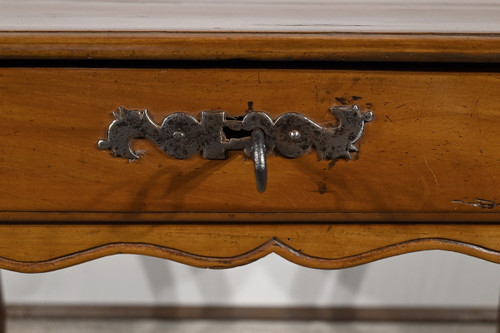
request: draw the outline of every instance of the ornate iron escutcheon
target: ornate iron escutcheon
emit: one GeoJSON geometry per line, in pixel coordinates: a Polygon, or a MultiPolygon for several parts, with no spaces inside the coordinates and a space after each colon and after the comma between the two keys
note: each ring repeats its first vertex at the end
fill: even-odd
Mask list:
{"type": "Polygon", "coordinates": [[[114,156],[134,160],[140,157],[133,149],[130,142],[134,139],[144,138],[153,142],[167,154],[178,159],[186,159],[202,151],[205,159],[226,159],[228,150],[242,150],[253,160],[258,192],[264,192],[267,182],[266,154],[274,151],[288,158],[296,158],[306,153],[312,148],[316,150],[320,159],[333,160],[340,158],[351,159],[350,152],[358,151],[354,144],[363,135],[364,123],[373,120],[373,114],[369,111],[361,114],[357,105],[332,107],[330,110],[338,121],[337,127],[321,126],[301,114],[292,112],[283,114],[275,120],[264,112],[252,110],[242,117],[228,117],[224,111],[202,111],[201,121],[186,113],[174,113],[166,117],[160,127],[152,120],[147,110],[142,111],[119,108],[119,112],[114,114],[115,119],[109,126],[106,139],[98,140],[98,148],[111,151],[114,156]]]}

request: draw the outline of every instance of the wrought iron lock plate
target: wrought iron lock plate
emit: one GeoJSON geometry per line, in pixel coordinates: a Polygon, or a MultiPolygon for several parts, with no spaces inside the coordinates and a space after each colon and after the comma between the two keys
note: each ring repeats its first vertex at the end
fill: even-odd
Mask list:
{"type": "Polygon", "coordinates": [[[301,114],[292,112],[283,114],[275,120],[263,111],[249,111],[246,115],[239,117],[228,117],[224,111],[201,111],[201,120],[185,113],[174,113],[166,117],[160,126],[153,121],[147,110],[142,111],[119,108],[119,113],[113,112],[115,118],[109,126],[106,139],[98,140],[98,148],[105,150],[110,150],[114,156],[134,160],[140,157],[131,146],[131,140],[144,138],[153,142],[170,156],[179,159],[186,159],[202,151],[205,159],[226,159],[228,150],[242,150],[253,160],[258,192],[264,192],[267,182],[266,154],[274,151],[288,158],[296,158],[306,153],[313,147],[317,152],[319,159],[334,160],[341,158],[351,159],[350,152],[358,151],[354,145],[362,136],[365,122],[373,120],[373,112],[360,113],[359,108],[354,106],[340,106],[329,108],[339,123],[336,127],[321,126],[301,114]],[[238,133],[235,137],[228,138],[227,132],[238,133]]]}

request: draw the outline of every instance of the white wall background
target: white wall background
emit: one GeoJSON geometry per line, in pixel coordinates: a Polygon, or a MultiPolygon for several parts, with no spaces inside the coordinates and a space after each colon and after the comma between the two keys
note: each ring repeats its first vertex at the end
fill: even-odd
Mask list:
{"type": "Polygon", "coordinates": [[[459,254],[441,251],[428,251],[395,257],[353,268],[335,271],[314,270],[296,266],[275,255],[271,255],[255,263],[245,266],[227,270],[205,270],[151,257],[128,255],[116,255],[55,272],[31,275],[2,271],[4,293],[7,303],[98,304],[191,305],[274,306],[435,306],[494,307],[498,305],[500,286],[500,265],[459,254]]]}

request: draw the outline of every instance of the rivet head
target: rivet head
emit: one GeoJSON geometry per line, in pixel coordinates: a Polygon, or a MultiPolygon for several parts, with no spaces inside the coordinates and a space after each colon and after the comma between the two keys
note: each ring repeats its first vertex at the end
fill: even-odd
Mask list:
{"type": "Polygon", "coordinates": [[[293,140],[298,140],[300,138],[301,134],[298,130],[293,130],[288,133],[289,137],[293,140]]]}
{"type": "Polygon", "coordinates": [[[184,133],[180,131],[175,131],[173,134],[173,139],[177,141],[179,141],[185,138],[185,133],[184,133]]]}
{"type": "Polygon", "coordinates": [[[367,122],[372,121],[374,118],[374,114],[370,111],[365,112],[362,116],[362,119],[367,122]]]}

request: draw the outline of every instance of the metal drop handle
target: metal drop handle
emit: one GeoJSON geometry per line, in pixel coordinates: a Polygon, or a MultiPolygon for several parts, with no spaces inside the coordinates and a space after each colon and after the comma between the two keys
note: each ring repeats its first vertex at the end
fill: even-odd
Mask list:
{"type": "Polygon", "coordinates": [[[257,128],[252,131],[251,136],[252,141],[251,142],[251,155],[254,165],[254,170],[257,188],[258,192],[262,193],[265,191],[267,184],[267,175],[266,154],[265,137],[264,132],[259,128],[257,128]]]}

